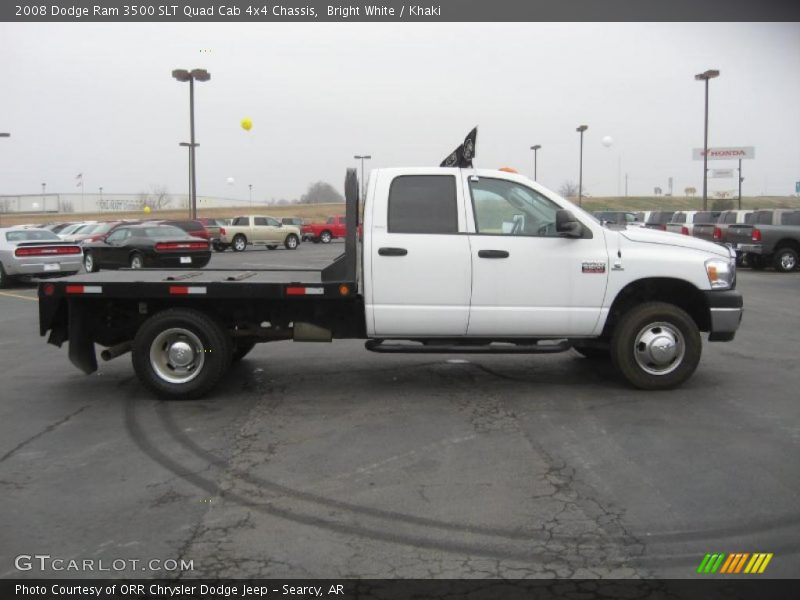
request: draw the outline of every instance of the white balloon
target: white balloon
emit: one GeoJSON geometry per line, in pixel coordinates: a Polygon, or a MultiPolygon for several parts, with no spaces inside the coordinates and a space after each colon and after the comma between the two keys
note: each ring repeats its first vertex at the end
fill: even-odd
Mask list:
{"type": "Polygon", "coordinates": [[[610,136],[606,136],[602,138],[602,144],[607,147],[610,147],[614,142],[613,138],[610,136]]]}
{"type": "Polygon", "coordinates": [[[228,185],[233,185],[235,180],[234,179],[233,177],[228,177],[226,181],[228,185]]]}

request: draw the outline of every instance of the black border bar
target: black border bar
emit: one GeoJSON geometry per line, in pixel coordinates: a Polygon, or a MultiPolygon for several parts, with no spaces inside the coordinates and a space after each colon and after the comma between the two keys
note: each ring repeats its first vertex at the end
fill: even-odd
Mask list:
{"type": "Polygon", "coordinates": [[[9,0],[0,3],[0,21],[13,22],[361,22],[672,22],[771,22],[800,21],[800,2],[795,0],[446,0],[289,0],[9,0]]]}

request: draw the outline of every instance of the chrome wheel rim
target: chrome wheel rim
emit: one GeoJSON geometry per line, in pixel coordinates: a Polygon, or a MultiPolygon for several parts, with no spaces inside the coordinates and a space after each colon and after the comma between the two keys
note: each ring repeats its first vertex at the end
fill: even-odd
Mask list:
{"type": "Polygon", "coordinates": [[[682,362],[685,355],[686,346],[683,334],[672,324],[665,322],[656,322],[647,325],[640,330],[635,339],[633,347],[633,352],[637,365],[644,371],[652,375],[666,375],[677,369],[682,362]]]}
{"type": "Polygon", "coordinates": [[[797,266],[795,257],[792,253],[788,253],[788,252],[781,255],[780,262],[782,269],[789,271],[789,270],[793,270],[797,266]]]}
{"type": "Polygon", "coordinates": [[[237,238],[235,241],[235,247],[237,251],[243,251],[246,245],[245,241],[241,238],[237,238]]]}
{"type": "Polygon", "coordinates": [[[141,269],[143,265],[141,256],[134,256],[131,260],[131,268],[134,269],[141,269]]]}
{"type": "Polygon", "coordinates": [[[197,377],[202,370],[205,360],[205,350],[199,337],[189,330],[182,328],[172,328],[162,332],[155,337],[150,347],[150,363],[153,370],[159,378],[169,383],[178,384],[188,383],[197,377]]]}
{"type": "Polygon", "coordinates": [[[294,249],[297,245],[297,239],[293,236],[289,236],[287,239],[287,245],[290,249],[294,249]]]}
{"type": "Polygon", "coordinates": [[[93,269],[93,258],[91,254],[86,254],[84,258],[84,264],[86,271],[91,272],[93,269]]]}
{"type": "Polygon", "coordinates": [[[330,233],[324,232],[321,237],[321,241],[324,243],[329,243],[331,239],[330,233]]]}

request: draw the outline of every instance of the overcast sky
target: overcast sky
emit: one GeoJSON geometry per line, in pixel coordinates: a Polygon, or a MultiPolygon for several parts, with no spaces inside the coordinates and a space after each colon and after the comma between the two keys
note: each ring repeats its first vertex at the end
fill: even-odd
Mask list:
{"type": "MultiPolygon", "coordinates": [[[[86,192],[137,193],[157,184],[176,194],[187,192],[187,153],[177,142],[188,141],[188,86],[171,79],[172,68],[207,68],[212,80],[196,86],[198,194],[246,199],[252,182],[256,199],[300,196],[311,181],[326,180],[340,188],[354,154],[371,153],[371,167],[436,165],[478,124],[477,167],[511,166],[532,175],[532,144],[539,144],[539,181],[554,189],[578,176],[578,125],[585,124],[584,183],[592,195],[617,195],[620,172],[630,174],[630,195],[648,194],[674,177],[676,194],[687,186],[702,187],[702,163],[692,161],[691,148],[703,146],[703,86],[692,75],[713,67],[722,72],[710,85],[710,146],[755,145],[757,158],[744,164],[744,194],[791,194],[800,175],[800,24],[209,24],[1,24],[0,29],[0,132],[10,131],[13,137],[0,139],[0,194],[38,193],[44,181],[49,192],[76,192],[75,174],[83,172],[86,192]],[[250,133],[239,127],[244,116],[254,121],[250,133]],[[610,148],[600,142],[605,135],[615,139],[610,148]]],[[[710,190],[735,189],[735,179],[710,180],[710,190]]],[[[713,162],[715,168],[735,166],[734,162],[713,162]]]]}

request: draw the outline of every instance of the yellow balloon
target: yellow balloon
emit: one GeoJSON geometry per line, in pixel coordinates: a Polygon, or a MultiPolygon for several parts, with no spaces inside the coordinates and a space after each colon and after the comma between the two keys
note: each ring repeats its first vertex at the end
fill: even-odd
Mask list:
{"type": "Polygon", "coordinates": [[[143,211],[145,214],[149,214],[151,213],[151,209],[149,206],[145,206],[143,210],[143,211]]]}
{"type": "Polygon", "coordinates": [[[252,127],[252,120],[249,118],[243,118],[241,122],[241,126],[244,130],[249,131],[252,127]]]}

